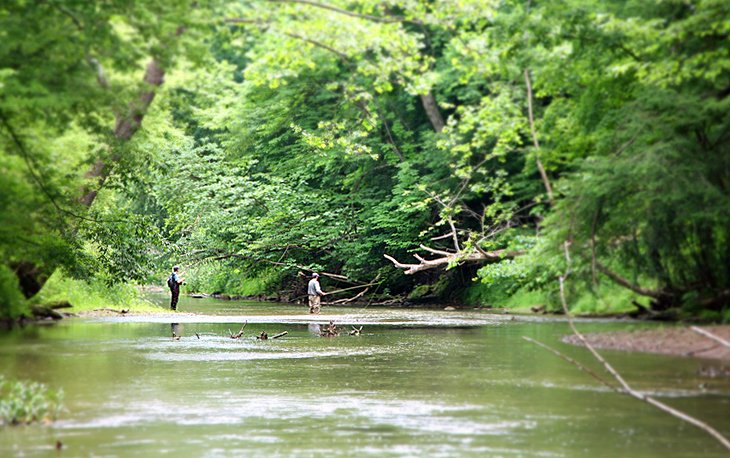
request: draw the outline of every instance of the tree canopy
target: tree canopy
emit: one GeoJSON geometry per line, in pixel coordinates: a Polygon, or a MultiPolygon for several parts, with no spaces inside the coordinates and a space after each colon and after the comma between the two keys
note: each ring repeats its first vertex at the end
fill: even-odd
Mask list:
{"type": "Polygon", "coordinates": [[[566,241],[578,287],[599,294],[602,284],[611,283],[647,299],[654,310],[682,307],[689,313],[728,318],[730,295],[730,108],[730,5],[720,0],[665,1],[559,0],[544,2],[461,0],[436,2],[415,0],[191,2],[115,1],[89,5],[60,1],[35,5],[16,0],[0,6],[0,248],[0,287],[5,315],[21,314],[23,299],[36,293],[55,268],[80,278],[93,276],[109,282],[148,281],[174,261],[196,269],[200,289],[250,291],[244,285],[258,280],[262,292],[286,288],[300,269],[323,270],[363,283],[378,277],[380,293],[400,293],[460,270],[467,273],[461,289],[474,277],[493,294],[511,294],[519,290],[556,291],[556,275],[564,270],[566,241]]]}

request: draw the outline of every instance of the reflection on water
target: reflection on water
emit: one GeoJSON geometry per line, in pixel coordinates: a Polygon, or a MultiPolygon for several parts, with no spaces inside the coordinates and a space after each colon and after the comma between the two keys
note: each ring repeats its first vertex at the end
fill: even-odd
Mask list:
{"type": "MultiPolygon", "coordinates": [[[[284,319],[269,307],[263,317],[224,314],[219,322],[209,317],[187,317],[183,320],[71,321],[50,328],[29,328],[0,335],[0,367],[5,376],[35,379],[65,391],[67,411],[55,425],[0,429],[0,456],[48,456],[59,438],[68,456],[298,456],[574,456],[581,457],[724,456],[724,450],[703,433],[644,404],[609,391],[578,370],[521,338],[523,334],[559,348],[570,356],[594,367],[583,349],[564,345],[558,339],[569,330],[564,322],[514,322],[482,314],[442,316],[444,312],[429,312],[407,320],[415,311],[374,310],[360,337],[319,338],[322,319],[298,322],[294,314],[284,319]],[[229,327],[245,320],[249,322],[241,339],[230,339],[229,327]],[[256,340],[262,330],[272,335],[287,330],[288,334],[276,340],[256,340]],[[456,320],[462,327],[447,327],[456,320]]],[[[695,374],[700,363],[685,358],[606,352],[607,357],[638,389],[645,390],[730,434],[730,382],[726,379],[703,379],[695,374]]],[[[619,328],[626,324],[595,322],[581,325],[584,330],[619,328]]],[[[341,310],[339,317],[355,318],[353,310],[341,310]]]]}
{"type": "Polygon", "coordinates": [[[184,326],[179,323],[172,323],[170,324],[172,335],[173,340],[178,340],[182,337],[183,327],[184,326]]]}
{"type": "Polygon", "coordinates": [[[321,335],[321,328],[320,324],[316,323],[309,323],[307,326],[310,333],[314,335],[319,336],[321,335]]]}

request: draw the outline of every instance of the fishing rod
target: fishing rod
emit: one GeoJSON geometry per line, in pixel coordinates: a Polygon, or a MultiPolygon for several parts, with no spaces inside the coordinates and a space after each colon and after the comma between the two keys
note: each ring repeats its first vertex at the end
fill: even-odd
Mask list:
{"type": "Polygon", "coordinates": [[[340,293],[342,292],[360,288],[367,287],[375,285],[378,285],[382,282],[373,282],[367,284],[359,285],[329,292],[326,293],[326,295],[330,295],[340,293]]]}

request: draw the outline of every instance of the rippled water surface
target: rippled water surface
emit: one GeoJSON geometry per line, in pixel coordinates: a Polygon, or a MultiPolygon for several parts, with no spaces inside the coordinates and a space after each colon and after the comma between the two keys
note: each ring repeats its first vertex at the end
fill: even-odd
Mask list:
{"type": "MultiPolygon", "coordinates": [[[[175,329],[182,339],[173,341],[169,317],[130,317],[65,321],[55,326],[26,328],[0,334],[0,373],[10,377],[38,380],[64,390],[66,411],[55,424],[0,429],[0,456],[356,456],[454,456],[696,457],[727,456],[726,451],[704,433],[649,406],[611,392],[569,364],[521,338],[526,335],[553,346],[598,370],[585,351],[559,342],[569,329],[563,321],[520,319],[478,311],[443,311],[325,308],[326,316],[315,318],[305,314],[306,308],[282,305],[184,299],[180,309],[201,314],[181,316],[175,329]],[[319,337],[315,329],[331,318],[345,330],[363,325],[362,336],[319,337]],[[289,333],[279,340],[258,341],[253,337],[262,331],[289,333]],[[243,339],[230,339],[244,321],[248,321],[243,339]],[[62,452],[55,451],[56,439],[64,444],[62,452]]],[[[730,380],[699,378],[697,369],[718,363],[682,358],[606,351],[605,355],[634,385],[730,434],[730,380]]],[[[584,331],[627,329],[637,324],[593,321],[579,324],[584,331]]]]}

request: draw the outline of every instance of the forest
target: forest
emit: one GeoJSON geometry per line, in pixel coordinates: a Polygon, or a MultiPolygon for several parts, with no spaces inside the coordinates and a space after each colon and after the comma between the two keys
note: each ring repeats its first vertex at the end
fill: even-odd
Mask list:
{"type": "Polygon", "coordinates": [[[172,264],[184,266],[188,291],[294,300],[301,272],[321,272],[334,289],[368,284],[371,300],[394,298],[494,307],[541,305],[550,311],[560,308],[558,277],[570,271],[565,287],[574,313],[638,312],[650,316],[730,322],[730,3],[723,0],[385,0],[298,0],[198,1],[112,0],[93,2],[7,0],[0,7],[0,317],[13,320],[66,284],[85,285],[108,296],[129,294],[130,285],[163,284],[172,264]]]}

